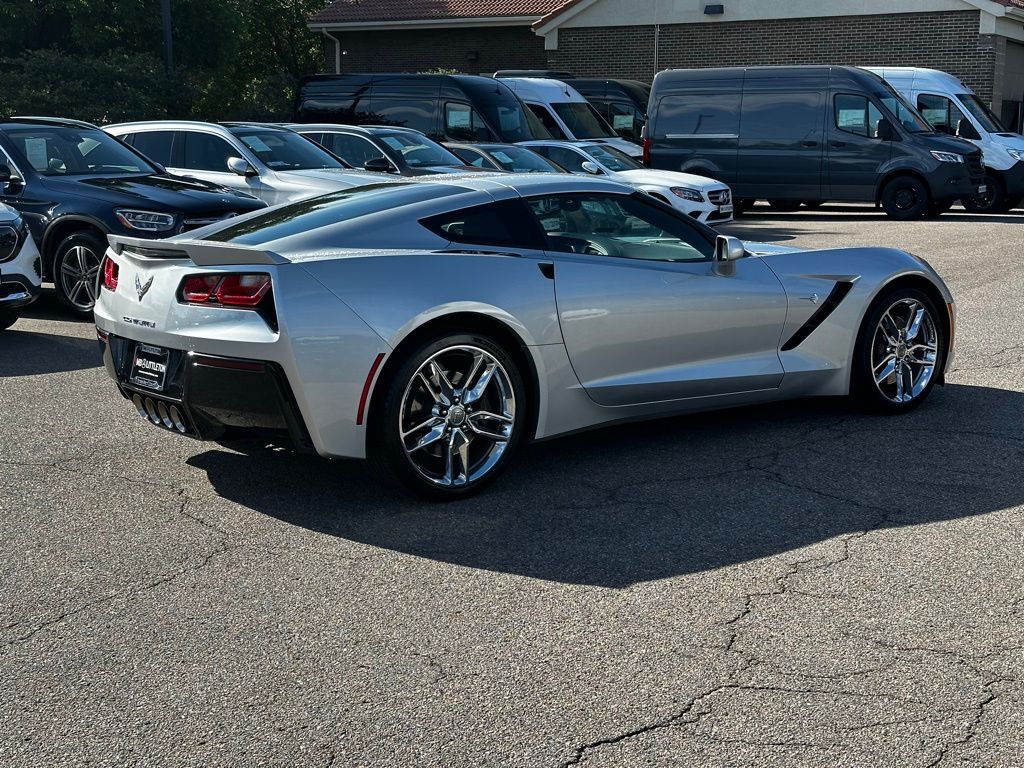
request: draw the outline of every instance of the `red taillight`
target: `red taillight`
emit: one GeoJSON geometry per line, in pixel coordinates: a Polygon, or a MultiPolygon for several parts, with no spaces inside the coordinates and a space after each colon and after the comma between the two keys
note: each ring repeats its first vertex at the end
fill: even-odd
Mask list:
{"type": "Polygon", "coordinates": [[[116,291],[119,273],[119,265],[108,257],[105,257],[103,267],[103,286],[110,291],[116,291]]]}
{"type": "Polygon", "coordinates": [[[224,306],[254,308],[259,306],[271,289],[271,277],[265,274],[242,274],[230,273],[224,274],[192,275],[184,279],[181,286],[180,295],[185,302],[197,304],[218,303],[224,306]]]}
{"type": "Polygon", "coordinates": [[[651,147],[652,143],[650,138],[644,138],[643,143],[643,155],[642,160],[644,166],[650,167],[651,159],[651,147]]]}
{"type": "Polygon", "coordinates": [[[230,274],[222,278],[215,292],[216,298],[225,306],[254,307],[258,305],[269,290],[271,285],[270,276],[263,274],[230,274]]]}

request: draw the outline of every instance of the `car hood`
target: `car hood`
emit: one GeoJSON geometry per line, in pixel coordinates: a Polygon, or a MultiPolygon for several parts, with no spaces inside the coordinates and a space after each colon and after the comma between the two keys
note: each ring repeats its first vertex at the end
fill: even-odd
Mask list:
{"type": "Polygon", "coordinates": [[[320,188],[326,191],[343,189],[375,183],[383,180],[393,175],[385,173],[379,173],[341,168],[343,169],[316,169],[285,171],[275,171],[282,179],[294,181],[308,186],[320,188]]]}
{"type": "Polygon", "coordinates": [[[700,190],[719,189],[727,185],[707,177],[681,172],[641,169],[616,172],[613,177],[629,184],[647,184],[667,187],[684,186],[700,190]]]}
{"type": "Polygon", "coordinates": [[[972,154],[979,151],[978,147],[973,143],[969,141],[955,137],[938,134],[920,134],[920,136],[925,142],[928,149],[936,151],[945,151],[960,154],[972,154]]]}
{"type": "Polygon", "coordinates": [[[497,172],[496,169],[479,168],[475,166],[461,165],[459,166],[427,166],[414,168],[413,170],[425,174],[469,174],[482,172],[497,172]]]}
{"type": "Polygon", "coordinates": [[[744,247],[747,252],[756,256],[767,256],[780,254],[800,252],[806,249],[772,243],[744,241],[744,247]]]}
{"type": "Polygon", "coordinates": [[[102,201],[115,205],[144,206],[149,209],[183,212],[249,211],[264,207],[262,201],[246,193],[233,191],[213,184],[195,179],[159,174],[139,176],[93,177],[46,177],[43,182],[47,188],[60,193],[102,201]]]}
{"type": "Polygon", "coordinates": [[[1024,135],[1006,132],[991,134],[992,141],[1001,146],[1009,149],[1020,150],[1024,150],[1024,135]]]}

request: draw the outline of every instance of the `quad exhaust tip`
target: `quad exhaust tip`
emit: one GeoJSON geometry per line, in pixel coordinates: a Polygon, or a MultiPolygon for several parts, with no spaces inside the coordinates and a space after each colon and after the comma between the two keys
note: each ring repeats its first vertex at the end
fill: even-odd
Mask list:
{"type": "Polygon", "coordinates": [[[149,397],[144,398],[139,394],[133,394],[132,402],[140,416],[155,425],[175,430],[183,434],[187,433],[188,428],[184,418],[179,409],[173,404],[169,406],[162,401],[155,401],[149,397]]]}

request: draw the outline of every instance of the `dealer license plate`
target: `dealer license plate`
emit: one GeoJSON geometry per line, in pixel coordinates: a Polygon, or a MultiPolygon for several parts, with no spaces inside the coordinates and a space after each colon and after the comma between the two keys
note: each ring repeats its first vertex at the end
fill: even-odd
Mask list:
{"type": "Polygon", "coordinates": [[[136,345],[129,382],[137,386],[156,391],[163,391],[169,357],[169,350],[140,343],[136,345]]]}

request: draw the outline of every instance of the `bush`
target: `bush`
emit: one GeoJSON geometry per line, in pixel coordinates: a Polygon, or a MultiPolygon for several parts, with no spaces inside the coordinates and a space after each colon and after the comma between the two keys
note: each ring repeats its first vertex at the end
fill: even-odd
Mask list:
{"type": "Polygon", "coordinates": [[[101,57],[65,54],[52,49],[43,49],[26,53],[18,58],[0,59],[0,117],[15,115],[44,115],[78,119],[99,124],[135,120],[164,118],[173,110],[176,99],[169,86],[160,59],[146,54],[105,54],[101,57]]]}

